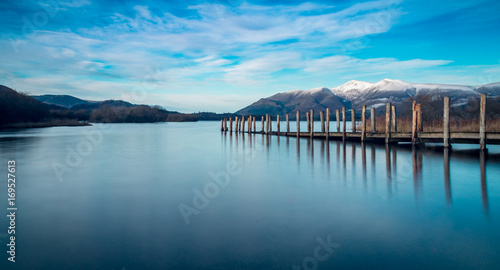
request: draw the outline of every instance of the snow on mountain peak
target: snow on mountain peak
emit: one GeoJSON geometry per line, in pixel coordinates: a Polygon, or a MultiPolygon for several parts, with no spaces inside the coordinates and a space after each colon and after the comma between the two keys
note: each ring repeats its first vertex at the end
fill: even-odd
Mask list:
{"type": "Polygon", "coordinates": [[[321,87],[317,88],[311,89],[305,92],[307,93],[314,94],[314,93],[323,92],[330,94],[332,94],[332,91],[331,93],[330,89],[324,87],[321,87]]]}
{"type": "Polygon", "coordinates": [[[378,89],[379,90],[402,90],[412,86],[410,85],[412,84],[399,80],[384,79],[374,84],[374,88],[378,89]]]}
{"type": "Polygon", "coordinates": [[[373,85],[373,83],[366,82],[364,81],[352,80],[338,87],[332,88],[339,91],[341,91],[358,90],[363,90],[373,85]]]}

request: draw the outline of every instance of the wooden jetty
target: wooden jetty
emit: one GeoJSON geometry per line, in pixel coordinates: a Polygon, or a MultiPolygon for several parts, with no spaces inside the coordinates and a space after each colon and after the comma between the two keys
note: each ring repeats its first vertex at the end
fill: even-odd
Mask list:
{"type": "Polygon", "coordinates": [[[361,130],[357,130],[355,118],[355,110],[351,109],[351,119],[353,126],[352,131],[348,132],[346,129],[346,109],[344,106],[340,111],[335,109],[336,121],[336,131],[330,131],[330,109],[326,108],[326,112],[320,111],[320,120],[321,132],[314,132],[314,111],[306,112],[306,130],[302,131],[300,124],[300,112],[296,113],[297,128],[295,132],[290,132],[289,119],[289,114],[285,115],[286,123],[286,131],[280,130],[280,118],[278,114],[277,118],[277,131],[272,131],[272,119],[271,115],[267,114],[261,118],[262,126],[262,130],[256,130],[255,117],[251,116],[247,116],[248,125],[246,131],[244,126],[245,120],[245,116],[234,118],[235,128],[233,131],[233,119],[229,118],[229,129],[227,125],[227,119],[221,120],[221,131],[225,132],[250,133],[284,136],[289,136],[314,138],[330,140],[335,140],[367,142],[374,142],[390,144],[403,142],[415,145],[427,143],[442,143],[445,148],[451,147],[452,144],[464,143],[467,144],[479,144],[481,150],[486,150],[486,144],[500,144],[500,132],[486,132],[486,95],[482,93],[480,103],[479,131],[475,132],[450,132],[450,101],[449,97],[445,97],[443,103],[443,132],[425,132],[423,128],[422,113],[422,106],[414,101],[412,105],[412,128],[411,132],[402,132],[397,130],[397,119],[396,108],[389,103],[386,104],[385,125],[385,132],[373,132],[376,128],[375,108],[370,109],[371,128],[368,132],[366,125],[367,108],[363,105],[361,116],[361,130]],[[343,126],[340,131],[340,113],[342,117],[343,126]]]}

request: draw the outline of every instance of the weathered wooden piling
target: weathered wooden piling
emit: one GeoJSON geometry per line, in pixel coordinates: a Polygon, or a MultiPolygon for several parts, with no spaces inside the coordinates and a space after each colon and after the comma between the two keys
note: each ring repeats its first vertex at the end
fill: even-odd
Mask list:
{"type": "Polygon", "coordinates": [[[448,97],[444,97],[444,102],[443,125],[443,145],[446,149],[447,148],[451,145],[449,143],[450,135],[450,121],[449,117],[450,107],[450,98],[448,97]]]}
{"type": "Polygon", "coordinates": [[[265,132],[266,134],[269,133],[269,114],[266,114],[266,123],[265,132]]]}
{"type": "Polygon", "coordinates": [[[327,141],[329,139],[330,125],[330,110],[328,107],[326,110],[326,137],[327,141]]]}
{"type": "MultiPolygon", "coordinates": [[[[297,131],[295,134],[290,134],[290,122],[289,115],[285,114],[287,125],[286,132],[281,131],[282,116],[277,115],[277,131],[272,133],[272,116],[268,114],[261,116],[262,128],[262,133],[283,136],[311,137],[318,136],[324,137],[328,140],[331,139],[359,141],[363,143],[368,140],[376,142],[396,143],[403,142],[411,142],[413,145],[422,143],[442,141],[445,149],[451,148],[451,142],[456,143],[479,143],[481,150],[486,150],[486,143],[491,144],[500,144],[500,132],[486,132],[486,95],[482,94],[480,104],[479,131],[474,132],[461,132],[459,131],[451,132],[450,127],[450,97],[445,97],[443,101],[443,130],[438,132],[430,130],[424,133],[422,119],[422,104],[418,104],[414,100],[412,104],[411,133],[398,131],[397,126],[396,107],[388,103],[386,104],[385,125],[385,133],[380,132],[376,132],[375,113],[375,108],[370,108],[372,120],[372,132],[367,132],[367,106],[362,106],[360,127],[356,129],[356,111],[351,108],[351,116],[353,128],[353,132],[347,132],[346,118],[347,119],[346,107],[342,107],[342,113],[343,129],[340,133],[340,110],[336,110],[337,116],[337,132],[330,134],[330,108],[320,112],[321,132],[314,132],[314,111],[306,112],[306,118],[308,125],[307,132],[300,133],[300,112],[296,111],[297,131]],[[356,131],[362,132],[358,135],[356,131]]],[[[239,133],[259,133],[256,129],[256,118],[252,116],[242,117],[236,117],[222,118],[220,127],[222,132],[229,131],[239,133]],[[248,125],[245,131],[245,123],[248,125]]]]}
{"type": "Polygon", "coordinates": [[[391,134],[391,103],[386,103],[386,115],[385,138],[385,142],[388,143],[390,142],[391,134]]]}
{"type": "Polygon", "coordinates": [[[315,111],[311,110],[310,115],[310,125],[311,123],[310,137],[313,137],[314,131],[314,112],[315,111]]]}
{"type": "Polygon", "coordinates": [[[346,108],[344,107],[342,107],[342,117],[343,127],[342,131],[343,135],[343,140],[345,140],[346,136],[346,108]]]}
{"type": "Polygon", "coordinates": [[[361,118],[362,124],[361,129],[362,127],[361,136],[361,141],[364,142],[366,138],[366,105],[363,105],[362,108],[362,113],[361,118]]]}
{"type": "Polygon", "coordinates": [[[297,130],[297,134],[296,134],[298,138],[300,135],[300,113],[298,110],[296,113],[296,122],[297,130]]]}
{"type": "Polygon", "coordinates": [[[286,128],[287,132],[286,130],[287,136],[289,132],[290,133],[289,117],[289,114],[287,114],[285,115],[286,121],[286,128]]]}
{"type": "Polygon", "coordinates": [[[269,125],[270,132],[273,132],[272,121],[272,116],[270,113],[269,120],[270,118],[269,125]]]}
{"type": "Polygon", "coordinates": [[[418,140],[418,136],[417,131],[418,133],[417,123],[418,121],[416,101],[413,101],[412,106],[412,143],[413,145],[417,144],[418,140]]]}
{"type": "Polygon", "coordinates": [[[240,123],[241,127],[241,133],[245,132],[245,128],[244,126],[246,122],[245,117],[246,116],[242,116],[241,119],[241,125],[240,123]]]}
{"type": "Polygon", "coordinates": [[[375,108],[373,107],[372,106],[370,110],[371,124],[371,132],[374,133],[376,132],[376,123],[375,112],[375,108]]]}
{"type": "Polygon", "coordinates": [[[310,130],[310,116],[309,112],[306,112],[307,127],[307,131],[309,134],[310,130]]]}
{"type": "Polygon", "coordinates": [[[320,111],[320,118],[321,128],[321,132],[325,132],[325,128],[324,115],[324,111],[320,111]]]}
{"type": "Polygon", "coordinates": [[[336,110],[336,120],[337,128],[337,132],[340,132],[340,111],[338,110],[336,110]]]}
{"type": "Polygon", "coordinates": [[[356,131],[356,122],[355,113],[355,109],[351,109],[351,116],[352,128],[352,132],[355,133],[356,131]]]}
{"type": "Polygon", "coordinates": [[[423,132],[423,127],[422,108],[421,104],[417,104],[416,106],[417,114],[417,126],[418,132],[423,132]]]}
{"type": "Polygon", "coordinates": [[[396,107],[394,106],[392,106],[392,132],[396,133],[397,131],[397,122],[396,111],[396,107]]]}
{"type": "Polygon", "coordinates": [[[252,116],[249,116],[248,119],[248,133],[251,133],[252,129],[252,116]]]}
{"type": "Polygon", "coordinates": [[[480,128],[479,132],[480,144],[480,149],[485,151],[486,147],[486,94],[481,94],[480,105],[480,128]]]}
{"type": "Polygon", "coordinates": [[[264,116],[261,116],[261,126],[262,124],[261,132],[264,133],[264,124],[265,120],[264,122],[264,116]]]}
{"type": "Polygon", "coordinates": [[[281,116],[277,115],[277,132],[280,132],[280,117],[281,116]]]}

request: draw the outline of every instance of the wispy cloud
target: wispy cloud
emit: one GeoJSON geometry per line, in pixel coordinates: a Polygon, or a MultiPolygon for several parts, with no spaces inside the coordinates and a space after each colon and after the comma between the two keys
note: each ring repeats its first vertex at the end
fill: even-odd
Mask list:
{"type": "MultiPolygon", "coordinates": [[[[58,1],[58,13],[45,24],[21,35],[12,34],[11,27],[0,28],[0,47],[2,59],[0,66],[1,83],[35,93],[51,92],[73,94],[85,98],[117,98],[133,88],[140,86],[153,70],[158,87],[148,90],[153,102],[162,105],[181,107],[187,110],[202,110],[206,107],[221,111],[254,97],[295,85],[299,88],[340,84],[344,78],[357,79],[400,76],[402,71],[420,71],[415,74],[446,67],[457,65],[455,59],[446,57],[427,58],[409,51],[406,57],[395,57],[391,51],[363,53],[381,47],[375,42],[364,42],[389,32],[411,13],[401,0],[383,0],[362,2],[348,6],[335,6],[316,1],[293,5],[265,5],[248,2],[226,1],[166,4],[147,2],[108,7],[109,3],[98,0],[58,1]],[[215,105],[198,104],[195,100],[208,100],[215,105]],[[16,42],[17,53],[12,47],[12,39],[16,42]],[[231,96],[240,95],[242,99],[231,96]],[[78,15],[79,21],[73,20],[78,15]]],[[[44,7],[40,6],[36,9],[31,8],[16,16],[30,18],[37,12],[44,12],[44,7]]],[[[14,18],[12,11],[0,11],[6,13],[5,18],[14,18]]],[[[495,66],[483,65],[482,70],[495,70],[495,66]]]]}

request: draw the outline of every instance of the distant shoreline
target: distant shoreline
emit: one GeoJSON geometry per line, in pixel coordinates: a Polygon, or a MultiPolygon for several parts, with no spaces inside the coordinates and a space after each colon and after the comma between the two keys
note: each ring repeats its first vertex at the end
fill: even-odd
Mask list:
{"type": "Polygon", "coordinates": [[[38,128],[55,127],[66,126],[70,127],[75,126],[91,126],[93,125],[87,122],[81,122],[76,120],[70,119],[72,120],[66,120],[54,119],[54,120],[35,122],[25,122],[8,124],[6,125],[0,126],[0,130],[9,129],[19,129],[38,128]]]}

